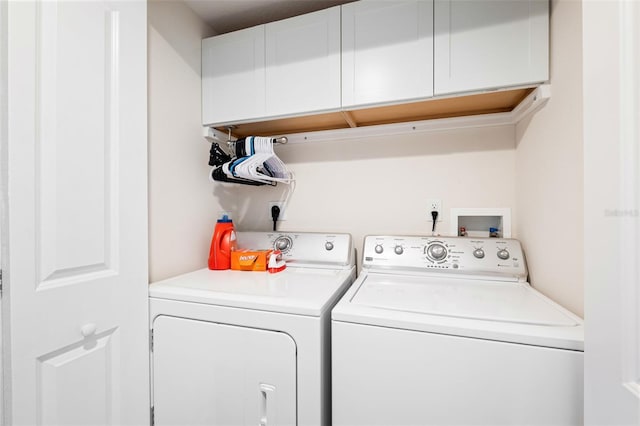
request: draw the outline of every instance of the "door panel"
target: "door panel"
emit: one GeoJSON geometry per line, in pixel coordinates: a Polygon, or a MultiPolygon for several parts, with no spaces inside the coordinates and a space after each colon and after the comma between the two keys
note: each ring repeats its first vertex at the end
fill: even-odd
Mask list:
{"type": "Polygon", "coordinates": [[[342,5],[342,106],[354,106],[429,97],[433,95],[433,2],[425,0],[417,1],[391,1],[357,2],[342,5]]]}
{"type": "Polygon", "coordinates": [[[547,81],[548,77],[549,4],[548,0],[435,0],[434,15],[435,28],[434,51],[434,91],[436,95],[528,84],[547,81]]]}
{"type": "Polygon", "coordinates": [[[38,424],[47,425],[71,425],[112,424],[117,415],[118,394],[121,389],[117,356],[119,349],[119,336],[116,330],[110,330],[102,335],[86,340],[81,340],[70,346],[38,358],[37,363],[39,414],[38,424]],[[82,389],[83,400],[80,405],[74,396],[78,389],[82,389]]]}
{"type": "Polygon", "coordinates": [[[164,316],[160,316],[153,322],[153,393],[155,413],[155,424],[159,426],[180,424],[225,426],[242,425],[296,425],[296,347],[292,338],[285,333],[164,316]]]}
{"type": "Polygon", "coordinates": [[[149,422],[147,231],[146,185],[146,5],[144,1],[40,2],[8,2],[7,7],[7,139],[8,165],[7,212],[9,256],[5,273],[6,293],[3,304],[6,353],[7,424],[98,424],[141,425],[149,422]]]}
{"type": "Polygon", "coordinates": [[[264,24],[254,27],[206,39],[202,43],[202,55],[203,125],[238,121],[265,116],[265,29],[264,24]]]}
{"type": "Polygon", "coordinates": [[[116,106],[119,71],[117,60],[119,42],[118,11],[109,9],[104,3],[99,7],[89,2],[67,3],[45,2],[40,5],[40,21],[37,28],[36,97],[39,101],[37,105],[35,158],[39,169],[36,182],[36,221],[39,268],[39,288],[83,280],[89,275],[107,271],[114,266],[112,248],[117,249],[117,234],[114,205],[117,201],[117,188],[112,173],[118,166],[116,152],[118,143],[116,106]]]}
{"type": "Polygon", "coordinates": [[[265,28],[266,92],[266,112],[268,116],[273,116],[329,110],[339,110],[340,104],[340,6],[267,24],[265,28]]]}

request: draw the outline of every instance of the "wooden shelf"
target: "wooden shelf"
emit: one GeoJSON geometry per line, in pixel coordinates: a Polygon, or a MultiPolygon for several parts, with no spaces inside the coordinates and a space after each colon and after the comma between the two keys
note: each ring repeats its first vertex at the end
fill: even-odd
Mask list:
{"type": "MultiPolygon", "coordinates": [[[[408,103],[318,114],[262,121],[249,123],[234,124],[232,132],[235,137],[243,137],[251,135],[262,136],[274,136],[310,132],[341,129],[447,118],[510,112],[514,110],[535,88],[521,88],[519,89],[507,90],[446,98],[438,98],[408,103]]],[[[227,126],[220,126],[215,128],[226,133],[227,126]]]]}

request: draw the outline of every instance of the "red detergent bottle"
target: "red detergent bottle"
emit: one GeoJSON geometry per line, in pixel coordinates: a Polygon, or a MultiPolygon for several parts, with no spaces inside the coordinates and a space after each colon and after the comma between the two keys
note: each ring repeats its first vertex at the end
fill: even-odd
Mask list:
{"type": "Polygon", "coordinates": [[[227,214],[223,214],[221,218],[217,221],[212,238],[208,262],[209,269],[214,270],[223,270],[230,269],[231,251],[236,249],[236,236],[232,220],[227,214]]]}

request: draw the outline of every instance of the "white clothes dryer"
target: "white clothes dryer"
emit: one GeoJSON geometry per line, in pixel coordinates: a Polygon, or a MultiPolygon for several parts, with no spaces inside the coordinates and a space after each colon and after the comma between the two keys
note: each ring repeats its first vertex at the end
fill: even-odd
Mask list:
{"type": "Polygon", "coordinates": [[[370,236],[365,239],[363,254],[363,272],[332,311],[332,372],[333,426],[380,425],[579,425],[583,423],[583,321],[535,290],[526,282],[527,274],[524,255],[518,241],[509,239],[370,236]]]}
{"type": "Polygon", "coordinates": [[[150,288],[150,325],[152,336],[152,388],[154,424],[158,426],[175,425],[208,425],[213,426],[254,425],[327,425],[330,421],[330,311],[355,278],[354,254],[351,237],[345,234],[237,232],[238,247],[260,249],[278,247],[288,263],[285,270],[274,274],[263,272],[201,270],[152,284],[150,288]]]}

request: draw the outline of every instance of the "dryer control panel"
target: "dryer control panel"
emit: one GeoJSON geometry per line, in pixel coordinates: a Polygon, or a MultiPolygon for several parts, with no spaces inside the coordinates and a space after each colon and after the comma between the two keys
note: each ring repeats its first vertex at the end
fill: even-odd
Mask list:
{"type": "Polygon", "coordinates": [[[527,276],[526,264],[520,242],[514,239],[491,238],[440,237],[399,236],[366,236],[363,253],[363,267],[399,270],[421,270],[456,275],[476,275],[484,277],[491,276],[510,280],[525,281],[527,276]]]}
{"type": "Polygon", "coordinates": [[[238,248],[255,249],[276,249],[282,251],[282,257],[290,264],[306,264],[319,266],[324,265],[332,267],[339,266],[350,267],[354,265],[354,255],[351,235],[337,233],[333,234],[313,233],[305,232],[301,233],[289,232],[285,233],[279,232],[237,232],[237,242],[238,248]]]}

